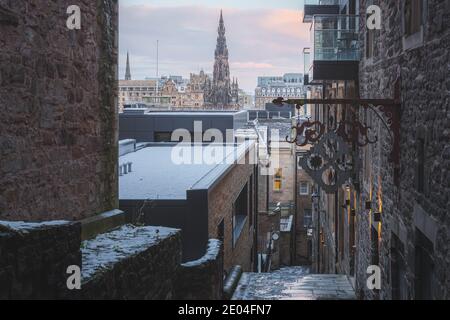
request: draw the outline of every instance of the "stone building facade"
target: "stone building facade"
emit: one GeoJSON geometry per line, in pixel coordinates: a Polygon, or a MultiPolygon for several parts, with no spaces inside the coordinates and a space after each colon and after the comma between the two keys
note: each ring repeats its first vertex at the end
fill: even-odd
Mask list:
{"type": "Polygon", "coordinates": [[[303,78],[303,74],[286,74],[281,77],[258,77],[258,85],[255,91],[255,109],[264,110],[267,104],[273,103],[273,100],[281,96],[292,99],[299,98],[306,98],[306,91],[304,85],[303,78]]]}
{"type": "Polygon", "coordinates": [[[359,72],[356,79],[325,81],[319,90],[314,90],[312,98],[341,98],[390,99],[397,100],[401,120],[389,119],[382,109],[355,108],[351,106],[337,105],[326,107],[322,105],[312,106],[313,119],[317,119],[329,126],[331,118],[334,123],[351,118],[354,113],[362,124],[370,126],[378,141],[363,147],[352,146],[356,168],[353,172],[351,179],[333,194],[319,193],[318,206],[314,208],[314,224],[319,229],[313,233],[313,266],[315,271],[323,273],[340,273],[349,275],[360,299],[448,299],[450,287],[448,244],[449,222],[446,212],[449,205],[448,165],[449,117],[448,109],[449,101],[448,93],[449,81],[445,68],[439,66],[448,65],[449,55],[450,28],[444,21],[449,21],[450,7],[448,1],[431,0],[373,1],[363,1],[341,3],[347,14],[358,13],[360,17],[366,17],[366,10],[369,5],[379,5],[382,13],[381,30],[369,31],[366,26],[366,19],[360,19],[357,29],[361,57],[358,64],[359,72]],[[381,273],[381,289],[369,289],[367,284],[369,266],[379,266],[381,273]],[[399,163],[390,161],[390,155],[395,141],[390,120],[399,127],[399,163]]]}
{"type": "Polygon", "coordinates": [[[68,30],[66,24],[67,16],[67,3],[38,1],[31,11],[22,2],[0,1],[1,14],[0,33],[0,103],[3,113],[0,124],[1,168],[0,220],[17,220],[22,219],[38,221],[56,219],[76,220],[113,209],[118,205],[117,194],[117,81],[117,7],[115,1],[84,1],[79,4],[83,17],[83,30],[68,30]]]}
{"type": "Polygon", "coordinates": [[[157,95],[157,80],[119,80],[119,112],[122,112],[125,104],[136,103],[147,103],[150,98],[157,95]]]}
{"type": "Polygon", "coordinates": [[[364,112],[359,114],[378,130],[380,143],[364,151],[361,178],[363,189],[360,193],[367,199],[372,195],[374,205],[381,213],[381,222],[374,227],[373,214],[362,215],[358,224],[357,287],[362,296],[369,298],[392,299],[448,299],[450,295],[450,284],[449,237],[450,223],[448,215],[450,189],[449,180],[450,129],[449,96],[450,80],[446,69],[442,67],[450,63],[450,28],[448,22],[450,18],[450,2],[437,0],[415,0],[411,1],[361,1],[361,10],[372,3],[380,6],[384,15],[382,29],[372,36],[365,30],[360,33],[366,49],[360,64],[360,95],[369,98],[396,97],[396,80],[401,105],[400,140],[400,168],[396,173],[387,158],[392,146],[385,129],[378,120],[364,112]],[[369,291],[364,285],[366,276],[362,273],[375,258],[382,270],[382,289],[378,292],[369,291]],[[369,245],[376,242],[368,236],[375,237],[379,249],[369,245]],[[394,175],[398,173],[399,183],[395,183],[394,175]],[[378,226],[378,233],[371,230],[378,226]]]}

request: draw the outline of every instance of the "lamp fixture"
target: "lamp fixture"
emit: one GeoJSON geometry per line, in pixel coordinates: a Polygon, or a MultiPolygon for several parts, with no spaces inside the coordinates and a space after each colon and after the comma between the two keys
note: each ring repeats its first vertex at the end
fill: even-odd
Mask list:
{"type": "Polygon", "coordinates": [[[381,213],[377,211],[375,212],[374,213],[374,222],[381,222],[381,213]]]}

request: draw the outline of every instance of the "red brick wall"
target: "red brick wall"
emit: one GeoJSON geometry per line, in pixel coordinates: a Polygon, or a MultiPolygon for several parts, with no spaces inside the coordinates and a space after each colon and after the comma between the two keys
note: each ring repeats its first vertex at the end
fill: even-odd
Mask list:
{"type": "Polygon", "coordinates": [[[47,1],[43,0],[15,1],[0,0],[0,6],[12,11],[19,25],[0,24],[0,104],[2,112],[0,123],[0,219],[20,220],[78,219],[117,207],[117,122],[116,99],[117,90],[116,77],[117,54],[116,50],[117,12],[117,2],[112,0],[100,1],[75,1],[81,7],[81,30],[68,30],[66,25],[68,1],[47,1]]]}
{"type": "Polygon", "coordinates": [[[250,228],[248,219],[240,236],[233,249],[232,226],[232,222],[233,204],[246,183],[249,182],[255,166],[246,164],[240,164],[235,166],[219,184],[210,192],[208,200],[209,214],[208,228],[210,238],[217,238],[217,227],[223,218],[224,220],[224,237],[224,267],[227,272],[234,265],[241,265],[244,271],[252,271],[251,260],[251,251],[253,244],[252,228],[250,228]]]}

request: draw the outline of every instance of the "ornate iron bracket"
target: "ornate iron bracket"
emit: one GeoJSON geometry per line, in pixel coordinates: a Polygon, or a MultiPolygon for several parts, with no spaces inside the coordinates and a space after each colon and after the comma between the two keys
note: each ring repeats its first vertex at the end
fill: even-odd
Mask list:
{"type": "Polygon", "coordinates": [[[352,177],[353,169],[358,166],[355,162],[355,158],[350,151],[348,145],[341,136],[340,136],[335,132],[329,132],[324,134],[322,139],[316,144],[302,157],[298,159],[298,163],[322,189],[327,193],[335,193],[339,187],[352,177]]]}
{"type": "MultiPolygon", "coordinates": [[[[399,100],[385,99],[286,99],[279,97],[273,101],[274,104],[281,105],[286,104],[295,105],[298,110],[306,104],[331,105],[340,105],[346,107],[352,107],[357,109],[370,109],[381,121],[389,134],[392,141],[392,146],[388,161],[394,163],[394,181],[397,186],[399,182],[400,150],[400,120],[401,116],[400,107],[401,104],[399,100]]],[[[355,118],[351,121],[343,121],[337,124],[335,131],[344,141],[355,144],[360,147],[378,142],[378,137],[370,137],[371,128],[363,124],[355,118]]],[[[308,121],[300,124],[293,128],[295,138],[287,142],[295,143],[300,146],[304,146],[308,144],[313,144],[320,140],[324,133],[325,125],[319,121],[308,121]]]]}
{"type": "Polygon", "coordinates": [[[296,126],[292,127],[293,138],[286,137],[286,141],[290,143],[294,143],[298,146],[305,146],[308,144],[314,143],[319,141],[325,132],[325,125],[318,121],[310,122],[309,120],[296,126]],[[313,129],[309,129],[313,127],[313,129]]]}

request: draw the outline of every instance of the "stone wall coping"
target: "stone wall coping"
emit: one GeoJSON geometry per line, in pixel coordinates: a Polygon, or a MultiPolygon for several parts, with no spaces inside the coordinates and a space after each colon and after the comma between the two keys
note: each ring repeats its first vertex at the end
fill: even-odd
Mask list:
{"type": "Polygon", "coordinates": [[[110,268],[115,264],[122,260],[138,254],[153,246],[156,246],[164,240],[170,238],[181,231],[173,228],[150,226],[139,227],[129,224],[127,224],[113,231],[99,235],[95,238],[90,240],[86,240],[82,242],[82,274],[83,282],[94,276],[99,272],[110,268]]]}
{"type": "Polygon", "coordinates": [[[233,295],[240,281],[242,274],[243,276],[243,271],[241,266],[240,265],[236,265],[234,266],[233,266],[228,276],[225,281],[224,288],[224,292],[225,298],[229,300],[233,295]]]}
{"type": "Polygon", "coordinates": [[[210,239],[208,242],[206,253],[204,256],[196,260],[187,262],[181,265],[184,267],[191,268],[200,266],[209,262],[214,261],[219,257],[220,252],[222,243],[220,240],[214,239],[210,239]]]}
{"type": "Polygon", "coordinates": [[[71,221],[62,220],[58,220],[39,222],[12,221],[6,221],[0,220],[0,230],[2,226],[4,229],[12,231],[23,231],[34,230],[52,227],[57,227],[65,225],[72,223],[71,221]]]}
{"type": "Polygon", "coordinates": [[[81,236],[82,240],[85,240],[93,238],[99,234],[104,233],[110,230],[120,227],[128,222],[126,214],[120,210],[116,209],[114,210],[108,211],[82,220],[80,221],[82,226],[81,231],[81,236]]]}

